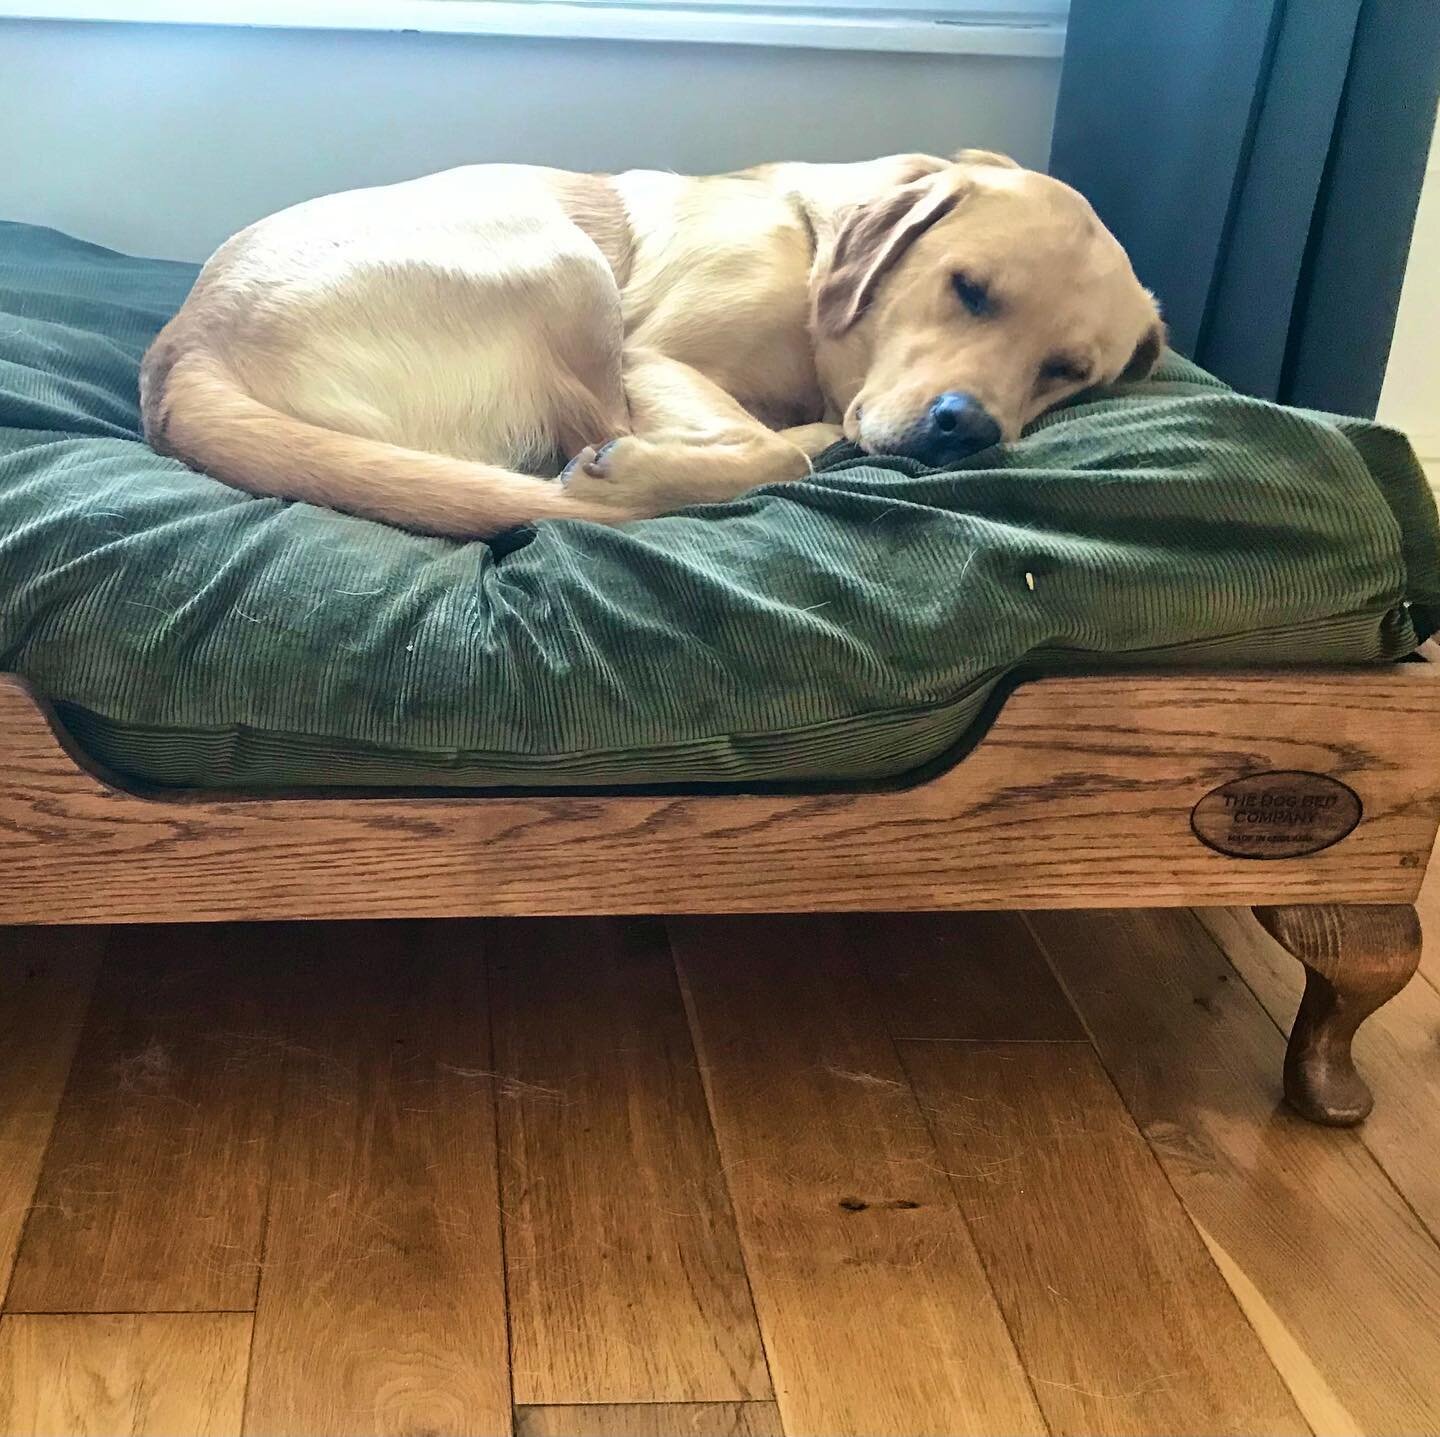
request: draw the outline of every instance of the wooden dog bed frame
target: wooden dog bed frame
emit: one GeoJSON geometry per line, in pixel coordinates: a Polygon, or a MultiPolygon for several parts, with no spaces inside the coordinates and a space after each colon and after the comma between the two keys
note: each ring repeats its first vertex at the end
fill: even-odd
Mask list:
{"type": "Polygon", "coordinates": [[[23,924],[584,914],[1067,908],[1247,904],[1308,972],[1284,1067],[1286,1097],[1306,1117],[1332,1125],[1360,1122],[1372,1104],[1349,1051],[1358,1025],[1406,984],[1418,965],[1421,939],[1414,905],[1440,820],[1440,664],[1417,661],[1378,668],[1046,678],[1020,685],[970,756],[925,784],[893,791],[815,795],[250,796],[136,791],[95,771],[73,747],[45,703],[18,679],[0,675],[0,923],[23,924]]]}

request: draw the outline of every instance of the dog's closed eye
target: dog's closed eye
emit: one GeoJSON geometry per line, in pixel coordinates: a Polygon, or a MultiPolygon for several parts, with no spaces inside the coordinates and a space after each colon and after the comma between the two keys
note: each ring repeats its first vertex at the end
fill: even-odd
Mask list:
{"type": "Polygon", "coordinates": [[[1082,362],[1067,356],[1059,355],[1048,358],[1041,366],[1039,372],[1039,378],[1041,386],[1051,386],[1063,384],[1084,384],[1090,377],[1090,367],[1082,362]]]}
{"type": "Polygon", "coordinates": [[[958,272],[951,275],[951,283],[957,297],[968,312],[974,317],[985,317],[993,313],[994,305],[988,289],[983,283],[963,273],[958,272]]]}

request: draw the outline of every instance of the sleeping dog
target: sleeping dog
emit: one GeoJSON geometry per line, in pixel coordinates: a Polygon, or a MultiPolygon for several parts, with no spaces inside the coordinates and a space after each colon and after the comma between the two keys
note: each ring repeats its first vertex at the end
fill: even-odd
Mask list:
{"type": "Polygon", "coordinates": [[[549,517],[622,523],[807,475],[812,457],[844,434],[865,450],[943,465],[1015,436],[1028,421],[1084,387],[1149,374],[1164,340],[1155,303],[1087,202],[1066,185],[985,151],[962,151],[950,160],[913,153],[853,164],[780,163],[703,179],[645,170],[605,176],[490,164],[312,200],[256,223],[220,247],[145,358],[140,382],[147,439],[158,450],[252,493],[303,500],[435,535],[485,536],[549,517]]]}

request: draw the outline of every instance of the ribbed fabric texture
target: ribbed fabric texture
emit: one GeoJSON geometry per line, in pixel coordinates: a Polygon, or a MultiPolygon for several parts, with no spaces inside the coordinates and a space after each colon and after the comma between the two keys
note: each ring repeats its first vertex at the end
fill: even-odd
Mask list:
{"type": "Polygon", "coordinates": [[[149,782],[217,787],[293,785],[564,786],[882,780],[913,772],[962,745],[998,682],[1016,669],[1382,661],[1409,653],[1440,611],[1437,516],[1419,468],[1401,437],[1370,424],[1293,411],[1238,396],[1175,357],[1152,382],[1090,397],[1042,420],[1023,440],[941,472],[836,447],[813,480],[618,529],[549,522],[490,546],[424,538],[304,505],[247,496],[155,455],[140,442],[136,382],[139,355],[190,287],[194,266],[131,259],[37,228],[0,224],[0,670],[19,672],[54,699],[79,741],[111,768],[149,782]]]}

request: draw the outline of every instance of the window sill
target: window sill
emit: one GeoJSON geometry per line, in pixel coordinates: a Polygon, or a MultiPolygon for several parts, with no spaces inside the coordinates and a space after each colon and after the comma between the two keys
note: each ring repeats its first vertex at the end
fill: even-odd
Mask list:
{"type": "Polygon", "coordinates": [[[953,22],[896,13],[838,13],[834,11],[707,9],[561,3],[557,0],[349,0],[341,7],[328,0],[235,0],[234,6],[211,0],[206,14],[197,15],[195,0],[0,0],[0,19],[139,22],[240,27],[405,32],[751,45],[840,50],[1058,58],[1064,50],[1064,25],[1056,21],[988,24],[971,19],[953,22]]]}

